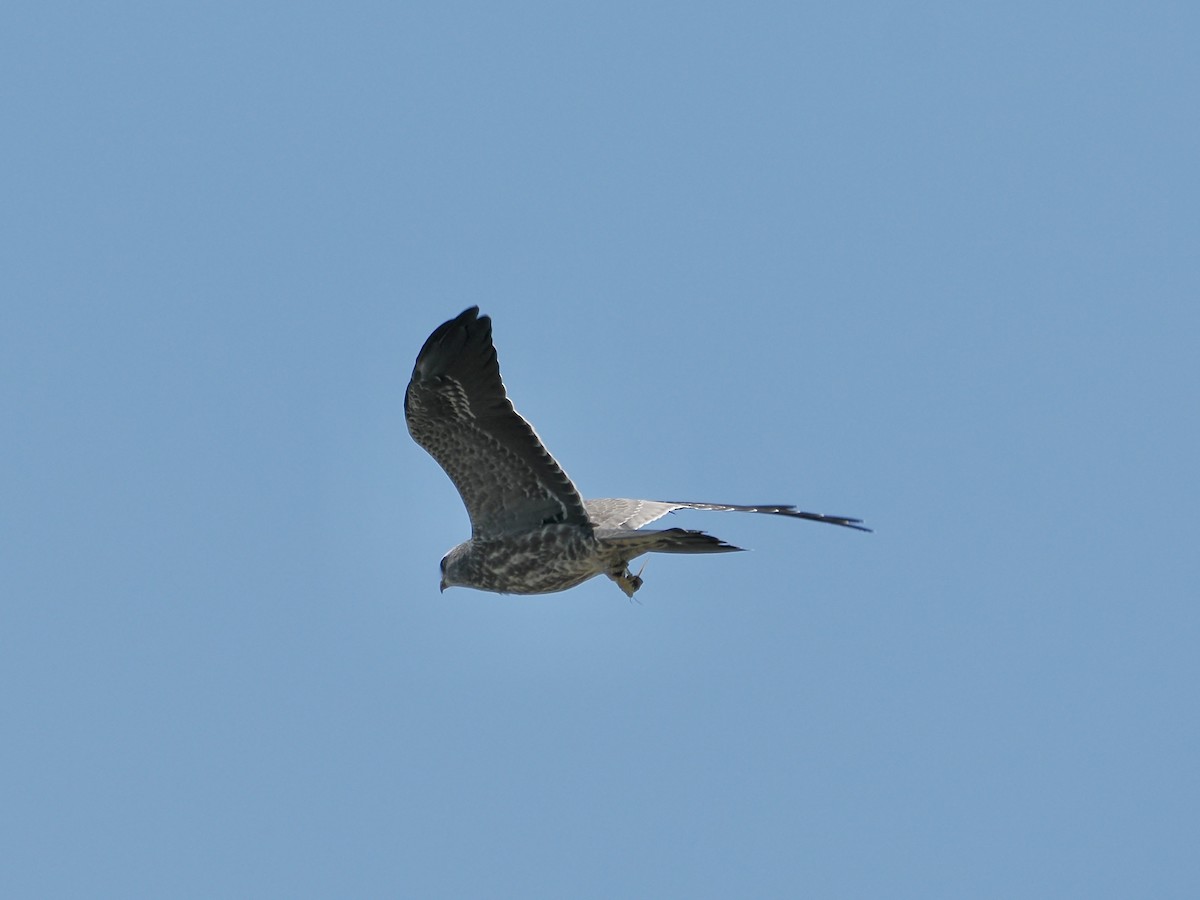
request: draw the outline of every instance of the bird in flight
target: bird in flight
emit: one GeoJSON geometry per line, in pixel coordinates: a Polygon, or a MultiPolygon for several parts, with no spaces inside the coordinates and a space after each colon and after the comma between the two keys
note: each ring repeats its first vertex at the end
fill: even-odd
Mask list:
{"type": "Polygon", "coordinates": [[[452,549],[441,561],[441,588],[460,586],[507,594],[540,594],[567,590],[599,574],[607,575],[630,599],[643,583],[641,575],[630,572],[629,562],[650,552],[694,554],[732,552],[742,549],[701,531],[678,528],[640,530],[672,511],[686,509],[764,513],[870,531],[858,519],[800,511],[790,505],[745,505],[628,499],[584,499],[525,419],[516,412],[501,381],[490,318],[473,306],[433,331],[419,352],[405,398],[405,416],[410,434],[438,463],[454,483],[466,507],[472,527],[471,538],[452,549]]]}

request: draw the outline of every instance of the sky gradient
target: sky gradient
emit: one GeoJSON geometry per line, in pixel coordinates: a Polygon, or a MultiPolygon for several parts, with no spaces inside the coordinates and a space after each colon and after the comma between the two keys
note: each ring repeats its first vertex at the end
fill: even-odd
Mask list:
{"type": "Polygon", "coordinates": [[[1200,231],[1199,12],[1186,3],[827,4],[71,4],[11,3],[1,12],[0,407],[5,423],[0,482],[0,894],[10,897],[1200,897],[1199,555],[1200,231]],[[650,559],[636,605],[603,578],[566,593],[525,599],[438,588],[438,559],[470,530],[450,481],[406,434],[401,401],[416,352],[434,326],[476,303],[490,316],[509,394],[585,495],[781,504],[865,519],[875,534],[757,516],[694,512],[673,517],[754,552],[650,559]]]}

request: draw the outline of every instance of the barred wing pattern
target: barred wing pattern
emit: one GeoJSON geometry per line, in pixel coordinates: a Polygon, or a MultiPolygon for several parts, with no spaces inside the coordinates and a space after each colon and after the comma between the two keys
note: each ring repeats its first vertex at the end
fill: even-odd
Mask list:
{"type": "Polygon", "coordinates": [[[493,343],[490,317],[480,315],[474,306],[436,329],[419,352],[405,398],[405,415],[410,434],[444,469],[460,493],[471,520],[473,537],[493,537],[550,524],[574,524],[590,529],[591,523],[577,489],[545,448],[529,423],[515,411],[505,392],[493,343]]]}

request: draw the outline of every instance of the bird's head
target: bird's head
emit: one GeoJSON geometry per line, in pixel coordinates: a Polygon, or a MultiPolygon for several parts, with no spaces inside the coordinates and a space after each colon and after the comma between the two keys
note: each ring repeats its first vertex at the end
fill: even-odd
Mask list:
{"type": "Polygon", "coordinates": [[[446,554],[440,562],[441,574],[440,589],[443,593],[447,587],[472,584],[466,576],[466,563],[469,553],[468,543],[464,543],[455,547],[446,554]]]}

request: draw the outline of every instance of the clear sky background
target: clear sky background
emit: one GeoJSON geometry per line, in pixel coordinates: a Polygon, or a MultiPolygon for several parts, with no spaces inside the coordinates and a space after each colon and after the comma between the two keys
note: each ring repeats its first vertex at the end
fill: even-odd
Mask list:
{"type": "Polygon", "coordinates": [[[4,420],[0,480],[0,893],[7,897],[1200,897],[1200,478],[1200,51],[1200,13],[1194,3],[206,4],[16,2],[0,11],[0,411],[4,420]],[[652,557],[636,605],[604,578],[562,594],[520,599],[438,587],[438,558],[469,531],[452,484],[406,433],[401,400],[416,352],[431,329],[473,303],[490,315],[509,393],[586,495],[796,504],[866,519],[874,534],[756,516],[695,512],[675,518],[755,551],[710,558],[652,557]]]}

